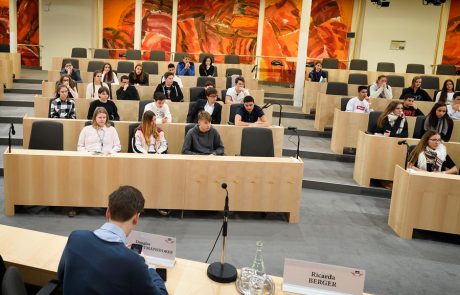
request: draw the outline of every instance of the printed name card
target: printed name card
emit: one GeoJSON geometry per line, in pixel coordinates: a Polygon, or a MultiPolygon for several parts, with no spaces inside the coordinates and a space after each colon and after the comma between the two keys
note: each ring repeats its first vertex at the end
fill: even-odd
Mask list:
{"type": "Polygon", "coordinates": [[[132,231],[127,239],[127,244],[139,244],[143,246],[142,251],[145,257],[147,264],[151,264],[158,265],[166,267],[173,267],[175,262],[176,248],[176,238],[142,232],[136,231],[132,231]]]}
{"type": "Polygon", "coordinates": [[[286,258],[284,266],[283,283],[283,291],[300,294],[317,295],[334,295],[343,294],[362,295],[364,290],[365,272],[364,270],[343,267],[291,259],[286,258]]]}

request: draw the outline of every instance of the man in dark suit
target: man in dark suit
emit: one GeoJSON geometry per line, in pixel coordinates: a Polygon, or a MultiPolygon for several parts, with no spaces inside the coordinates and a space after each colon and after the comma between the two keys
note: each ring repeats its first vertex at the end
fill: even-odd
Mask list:
{"type": "Polygon", "coordinates": [[[222,106],[217,102],[217,90],[211,86],[206,89],[206,100],[202,99],[198,99],[190,110],[187,116],[187,123],[198,123],[198,113],[201,111],[205,111],[210,114],[212,119],[211,124],[220,124],[221,120],[222,106]]]}
{"type": "Polygon", "coordinates": [[[58,266],[58,277],[63,286],[63,293],[67,295],[92,294],[107,294],[116,295],[129,294],[136,295],[140,294],[163,295],[168,294],[164,283],[155,270],[149,267],[142,256],[130,249],[125,245],[127,237],[138,223],[140,213],[143,209],[145,201],[140,191],[130,186],[121,186],[109,196],[109,202],[106,217],[108,221],[100,228],[94,231],[82,230],[73,231],[70,235],[58,266]]]}

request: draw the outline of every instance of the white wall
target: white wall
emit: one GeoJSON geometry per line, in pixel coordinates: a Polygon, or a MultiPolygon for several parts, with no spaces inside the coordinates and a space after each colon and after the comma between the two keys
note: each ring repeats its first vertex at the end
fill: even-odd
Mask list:
{"type": "Polygon", "coordinates": [[[91,0],[80,0],[76,1],[62,0],[42,0],[40,3],[40,44],[43,45],[42,52],[42,68],[47,71],[51,65],[51,58],[57,56],[65,56],[70,57],[72,47],[97,47],[97,1],[91,0]]]}
{"type": "Polygon", "coordinates": [[[360,59],[367,59],[369,64],[369,70],[375,70],[378,62],[395,62],[397,72],[405,72],[407,63],[412,63],[425,64],[425,73],[431,73],[431,69],[430,65],[434,62],[441,7],[429,6],[423,6],[421,0],[392,0],[389,8],[379,8],[367,0],[366,3],[360,54],[360,59]],[[391,40],[402,40],[406,41],[406,50],[389,50],[391,40]]]}

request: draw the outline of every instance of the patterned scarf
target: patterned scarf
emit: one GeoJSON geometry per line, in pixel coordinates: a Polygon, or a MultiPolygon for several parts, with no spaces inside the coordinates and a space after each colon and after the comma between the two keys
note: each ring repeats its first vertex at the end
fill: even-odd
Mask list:
{"type": "Polygon", "coordinates": [[[427,169],[427,164],[431,164],[433,168],[433,171],[441,171],[442,165],[446,159],[447,153],[446,149],[444,145],[440,144],[436,150],[434,150],[427,146],[425,150],[419,154],[417,165],[418,167],[419,168],[426,171],[427,169]]]}
{"type": "MultiPolygon", "coordinates": [[[[392,112],[387,115],[387,116],[390,126],[393,127],[396,121],[399,117],[392,112]]],[[[401,122],[400,123],[400,127],[399,125],[397,132],[396,130],[396,134],[400,134],[403,130],[405,123],[405,118],[402,118],[401,122]]]]}

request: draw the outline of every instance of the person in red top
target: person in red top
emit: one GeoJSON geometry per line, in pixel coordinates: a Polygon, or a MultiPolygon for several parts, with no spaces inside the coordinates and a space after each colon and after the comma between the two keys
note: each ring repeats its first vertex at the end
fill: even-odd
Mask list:
{"type": "Polygon", "coordinates": [[[415,98],[411,95],[410,94],[404,97],[403,108],[403,112],[405,116],[424,116],[424,113],[418,109],[414,102],[415,100],[415,98]]]}

